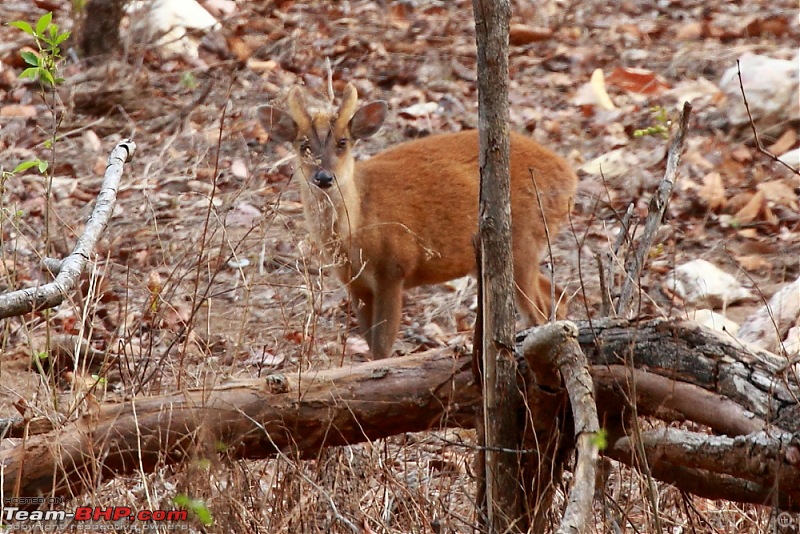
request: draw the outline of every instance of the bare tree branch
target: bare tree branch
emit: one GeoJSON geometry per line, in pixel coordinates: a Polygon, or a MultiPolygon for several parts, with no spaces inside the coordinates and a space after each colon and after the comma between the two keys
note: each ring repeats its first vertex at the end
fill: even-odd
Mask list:
{"type": "Polygon", "coordinates": [[[112,214],[120,181],[125,163],[132,160],[136,145],[132,140],[124,140],[115,147],[109,157],[104,180],[97,198],[96,205],[86,225],[84,231],[70,255],[60,262],[57,276],[53,282],[40,286],[16,291],[0,296],[0,319],[58,306],[76,288],[86,264],[93,252],[101,234],[104,230],[112,214]]]}
{"type": "Polygon", "coordinates": [[[708,426],[712,430],[730,435],[741,435],[763,430],[766,424],[763,418],[757,417],[732,400],[697,385],[678,381],[656,374],[622,365],[610,365],[605,368],[598,367],[592,370],[592,375],[601,390],[607,387],[611,387],[627,399],[629,403],[636,402],[639,414],[656,417],[666,421],[691,421],[708,426]]]}
{"type": "Polygon", "coordinates": [[[628,316],[633,307],[631,305],[633,299],[634,291],[638,286],[639,277],[644,265],[645,259],[650,250],[657,231],[663,218],[674,186],[681,157],[690,114],[692,107],[688,102],[684,102],[678,133],[671,144],[668,154],[666,171],[657,191],[650,200],[648,215],[642,236],[635,244],[635,249],[629,250],[626,265],[626,275],[621,288],[616,310],[618,316],[628,316]]]}
{"type": "MultiPolygon", "coordinates": [[[[705,470],[688,468],[674,465],[665,462],[651,465],[650,470],[653,477],[659,480],[673,485],[682,491],[701,497],[714,500],[726,500],[735,502],[776,505],[785,510],[798,510],[797,504],[793,504],[785,493],[776,492],[774,488],[723,474],[712,473],[705,470]]],[[[613,445],[603,452],[605,456],[630,466],[635,466],[636,463],[630,454],[625,454],[613,445]]]]}

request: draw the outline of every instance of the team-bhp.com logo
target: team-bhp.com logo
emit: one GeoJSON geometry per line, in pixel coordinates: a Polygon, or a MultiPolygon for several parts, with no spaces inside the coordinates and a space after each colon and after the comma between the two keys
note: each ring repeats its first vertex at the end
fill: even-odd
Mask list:
{"type": "Polygon", "coordinates": [[[773,517],[774,525],[778,527],[784,528],[793,527],[800,527],[800,519],[795,515],[785,512],[781,512],[773,517]]]}
{"type": "Polygon", "coordinates": [[[86,506],[77,507],[74,511],[56,510],[24,510],[18,505],[43,504],[42,502],[31,502],[15,499],[16,506],[10,506],[8,502],[2,511],[2,521],[4,528],[13,525],[20,528],[38,523],[59,524],[108,521],[110,522],[133,521],[156,523],[163,525],[177,525],[187,521],[188,514],[187,510],[138,510],[125,506],[114,507],[86,506]]]}

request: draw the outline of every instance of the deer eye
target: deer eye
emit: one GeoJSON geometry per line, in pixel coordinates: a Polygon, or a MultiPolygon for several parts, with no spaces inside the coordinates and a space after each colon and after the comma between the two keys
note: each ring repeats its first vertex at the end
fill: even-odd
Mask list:
{"type": "Polygon", "coordinates": [[[337,148],[341,151],[345,150],[346,149],[348,145],[348,140],[345,138],[343,138],[338,140],[337,144],[337,148]]]}

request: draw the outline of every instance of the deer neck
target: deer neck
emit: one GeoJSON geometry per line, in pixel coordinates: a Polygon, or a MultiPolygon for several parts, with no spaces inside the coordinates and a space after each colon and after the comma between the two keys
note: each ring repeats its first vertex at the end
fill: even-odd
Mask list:
{"type": "Polygon", "coordinates": [[[350,179],[337,179],[329,189],[321,189],[311,184],[304,178],[300,177],[302,201],[307,229],[316,243],[324,254],[326,261],[337,263],[343,261],[347,261],[360,219],[360,199],[353,172],[349,172],[350,179]]]}

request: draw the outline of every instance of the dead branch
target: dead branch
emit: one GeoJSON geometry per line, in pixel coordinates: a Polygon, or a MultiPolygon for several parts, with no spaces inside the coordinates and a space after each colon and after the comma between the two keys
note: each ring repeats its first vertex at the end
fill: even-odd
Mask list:
{"type": "MultiPolygon", "coordinates": [[[[744,503],[766,504],[778,507],[785,510],[800,510],[796,502],[790,502],[786,494],[778,493],[773,488],[731,476],[714,473],[705,470],[693,469],[666,463],[657,463],[649,466],[651,474],[656,479],[673,485],[682,491],[701,497],[714,500],[725,500],[744,503]]],[[[605,456],[630,466],[636,466],[636,460],[630,454],[624,454],[618,447],[612,446],[603,452],[605,456]]]]}
{"type": "Polygon", "coordinates": [[[643,443],[663,460],[675,465],[706,470],[761,482],[766,474],[775,487],[783,487],[797,498],[800,497],[800,472],[784,470],[784,465],[800,465],[800,436],[774,429],[754,433],[744,436],[731,437],[710,435],[673,428],[666,428],[642,433],[643,443]]]}
{"type": "Polygon", "coordinates": [[[16,291],[0,296],[0,319],[58,306],[76,288],[86,264],[93,253],[100,235],[104,230],[112,214],[120,181],[125,163],[132,160],[136,145],[132,140],[125,140],[117,144],[111,153],[102,186],[97,198],[97,202],[84,230],[73,250],[60,264],[60,268],[54,281],[41,286],[16,291]]]}
{"type": "MultiPolygon", "coordinates": [[[[622,366],[631,365],[676,382],[692,384],[738,404],[747,412],[767,423],[778,421],[784,430],[796,432],[800,430],[799,406],[800,388],[795,378],[786,367],[786,360],[750,345],[745,347],[734,338],[724,336],[690,321],[676,321],[665,319],[656,319],[644,322],[608,319],[591,322],[592,329],[580,322],[579,343],[593,366],[598,405],[601,409],[614,399],[601,399],[604,388],[595,373],[595,367],[622,366]]],[[[635,400],[639,411],[648,410],[658,417],[658,405],[654,403],[661,395],[646,396],[639,390],[644,384],[637,384],[635,400]]],[[[627,402],[627,392],[616,400],[627,402]]]]}
{"type": "MultiPolygon", "coordinates": [[[[77,493],[105,478],[142,468],[147,471],[195,457],[216,454],[222,447],[231,458],[266,458],[278,451],[303,457],[316,456],[321,447],[363,442],[397,434],[448,426],[473,427],[480,402],[480,391],[473,378],[470,355],[454,355],[449,348],[299,376],[275,375],[262,379],[238,380],[205,389],[167,396],[136,398],[123,404],[107,405],[46,435],[30,435],[24,443],[0,452],[5,496],[77,493]]],[[[746,419],[751,412],[754,426],[766,424],[771,436],[800,431],[800,385],[783,367],[784,360],[766,352],[750,350],[693,323],[661,319],[638,323],[624,320],[609,320],[579,323],[578,340],[590,363],[597,405],[605,415],[628,413],[633,402],[641,414],[710,422],[678,397],[686,394],[697,396],[698,388],[723,398],[719,406],[728,411],[721,426],[737,432],[748,430],[746,419]],[[670,399],[663,382],[649,382],[641,375],[653,375],[675,382],[674,399],[670,399]],[[637,372],[621,375],[626,359],[637,372]],[[742,406],[738,411],[730,410],[729,401],[742,406]],[[636,380],[635,390],[623,385],[636,380]],[[668,411],[661,407],[666,398],[668,411]]],[[[760,457],[773,459],[770,469],[760,470],[752,462],[745,480],[739,467],[698,461],[688,466],[650,459],[651,475],[701,496],[780,506],[788,510],[800,510],[796,489],[772,485],[777,477],[796,482],[800,476],[795,451],[779,440],[762,440],[762,430],[747,434],[745,443],[761,443],[760,457]]],[[[562,435],[571,435],[559,413],[569,409],[556,391],[549,411],[538,411],[542,403],[529,396],[532,420],[560,426],[562,435]]],[[[603,453],[635,467],[637,459],[613,447],[603,453]]]]}
{"type": "Polygon", "coordinates": [[[688,102],[684,102],[678,132],[669,149],[665,174],[656,192],[651,199],[642,237],[636,242],[633,250],[629,250],[626,262],[626,274],[621,288],[616,310],[618,316],[627,316],[632,309],[631,305],[635,289],[638,285],[639,278],[645,259],[651,248],[656,232],[660,225],[667,207],[674,186],[681,157],[690,114],[692,107],[688,102]]]}
{"type": "Polygon", "coordinates": [[[263,379],[242,380],[220,385],[212,389],[191,390],[180,394],[135,399],[123,404],[106,405],[54,433],[32,436],[24,444],[0,453],[0,463],[3,467],[4,494],[30,496],[54,492],[59,495],[78,494],[94,481],[142,468],[150,472],[159,465],[179,463],[189,458],[214,454],[223,446],[233,458],[266,458],[279,451],[313,457],[324,447],[374,440],[401,433],[445,426],[472,426],[481,394],[473,383],[470,357],[455,358],[447,351],[412,356],[371,362],[351,368],[340,368],[307,375],[273,375],[263,379]]]}
{"type": "MultiPolygon", "coordinates": [[[[683,467],[695,471],[706,471],[742,480],[748,480],[764,487],[772,488],[776,493],[775,497],[782,496],[782,502],[800,502],[800,450],[800,438],[790,433],[777,430],[764,431],[736,437],[717,436],[671,428],[642,432],[641,437],[648,463],[683,467]]],[[[630,437],[621,437],[612,447],[626,455],[633,455],[633,446],[630,437]]]]}
{"type": "Polygon", "coordinates": [[[28,418],[22,417],[0,418],[0,437],[5,438],[22,438],[26,435],[35,435],[47,433],[53,431],[55,428],[54,422],[46,417],[41,417],[28,418]]]}
{"type": "Polygon", "coordinates": [[[525,486],[529,485],[527,499],[528,531],[543,532],[551,530],[550,512],[558,483],[575,447],[576,441],[571,416],[568,393],[556,362],[561,360],[576,332],[568,326],[573,323],[552,323],[541,328],[534,329],[528,332],[523,342],[521,351],[525,359],[527,373],[531,378],[526,379],[526,402],[528,422],[522,448],[529,452],[520,458],[521,466],[521,479],[526,481],[525,486]]]}
{"type": "Polygon", "coordinates": [[[546,325],[528,336],[523,344],[523,354],[532,369],[548,364],[560,370],[569,397],[574,423],[574,436],[576,436],[577,462],[574,472],[574,482],[567,500],[567,506],[557,532],[562,533],[587,531],[589,517],[591,517],[595,483],[595,475],[598,452],[596,437],[600,427],[593,392],[593,384],[588,362],[577,341],[578,327],[572,322],[558,322],[546,325]]]}
{"type": "Polygon", "coordinates": [[[597,390],[605,399],[610,394],[631,403],[635,394],[638,414],[655,417],[668,422],[681,422],[689,420],[709,427],[714,431],[733,436],[746,434],[764,429],[766,425],[764,419],[757,417],[732,400],[702,387],[622,365],[610,365],[604,368],[597,367],[591,372],[598,385],[597,390]],[[613,391],[605,392],[606,387],[612,387],[613,391]]]}

